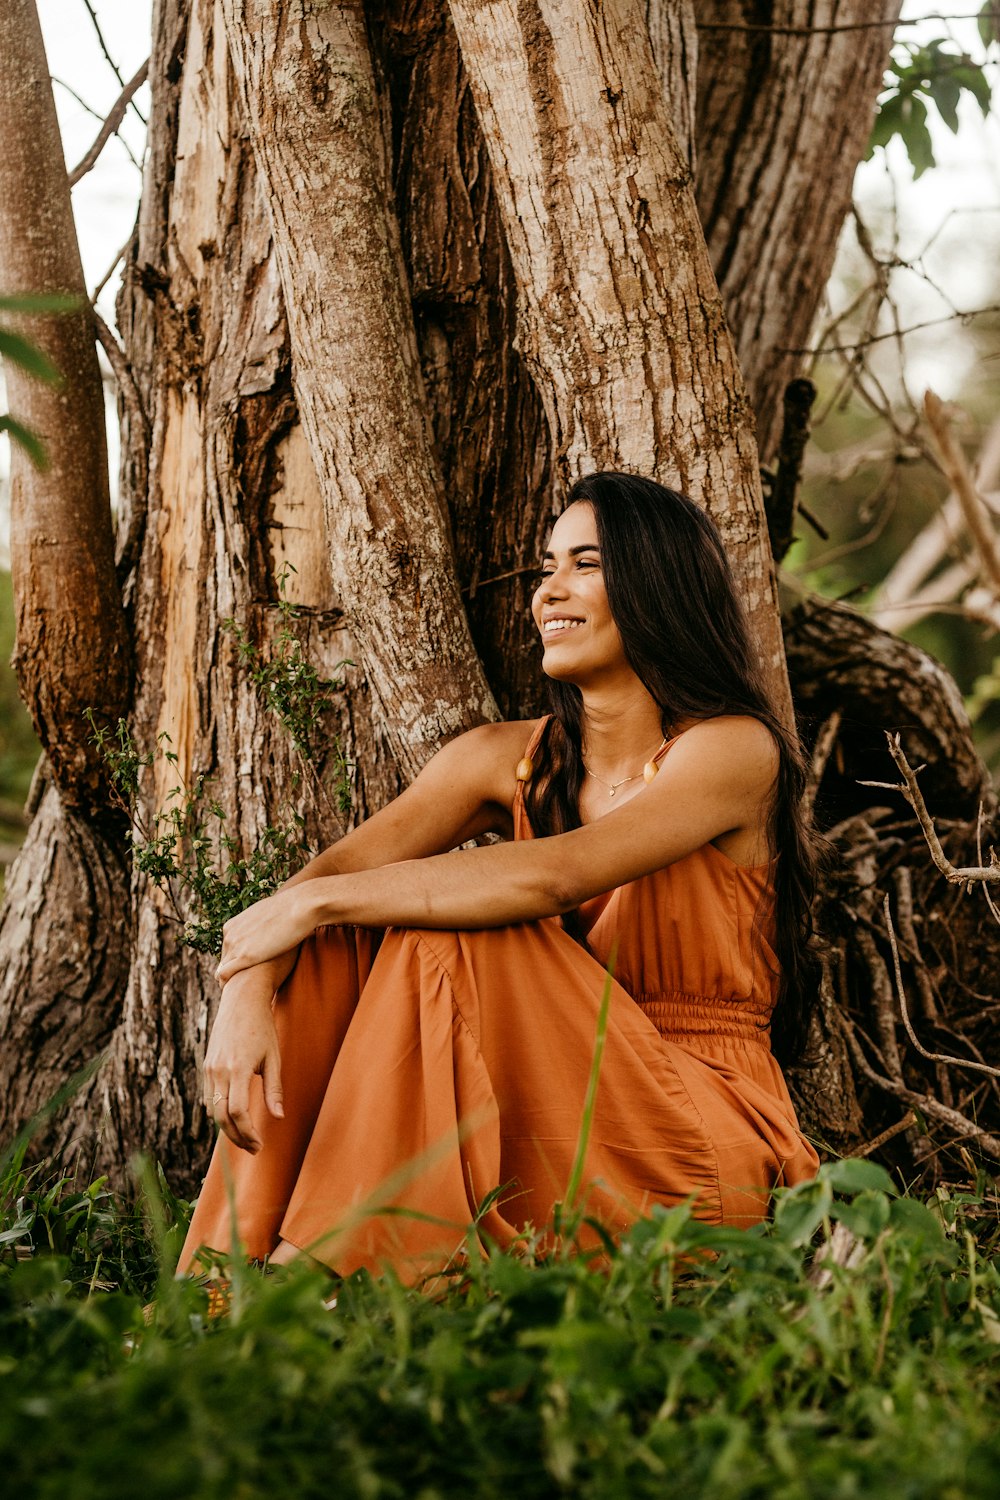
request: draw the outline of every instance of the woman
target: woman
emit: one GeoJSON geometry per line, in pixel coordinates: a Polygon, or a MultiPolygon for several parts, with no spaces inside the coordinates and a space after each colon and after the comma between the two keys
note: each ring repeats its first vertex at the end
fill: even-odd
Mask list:
{"type": "Polygon", "coordinates": [[[605,472],[579,480],[553,530],[532,604],[554,711],[541,721],[485,725],[447,744],[396,801],[314,860],[282,890],[227,922],[219,976],[225,985],[205,1064],[206,1102],[223,1130],[182,1256],[231,1245],[232,1205],[246,1252],[282,1264],[304,1250],[341,1272],[392,1265],[407,1278],[441,1266],[492,1189],[507,1185],[477,1220],[488,1241],[509,1245],[528,1223],[543,1229],[565,1192],[577,1143],[607,969],[614,969],[606,1044],[584,1172],[587,1211],[617,1232],[653,1205],[693,1198],[699,1217],[744,1226],[765,1216],[769,1188],[813,1176],[818,1157],[801,1136],[768,1033],[790,1058],[804,1037],[810,855],[800,812],[800,754],[760,687],[732,576],[714,527],[691,501],[644,478],[605,472]],[[455,847],[490,831],[508,841],[464,851],[455,847]]]}

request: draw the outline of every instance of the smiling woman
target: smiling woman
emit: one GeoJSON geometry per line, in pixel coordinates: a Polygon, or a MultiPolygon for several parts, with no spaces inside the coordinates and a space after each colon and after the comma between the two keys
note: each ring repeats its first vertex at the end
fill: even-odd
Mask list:
{"type": "Polygon", "coordinates": [[[228,922],[219,974],[225,987],[205,1066],[206,1098],[223,1130],[180,1263],[187,1269],[200,1248],[230,1245],[231,1195],[245,1252],[280,1264],[304,1250],[342,1273],[389,1266],[414,1279],[446,1263],[474,1219],[483,1244],[509,1245],[530,1224],[544,1229],[567,1188],[578,1140],[602,995],[613,971],[605,1053],[583,1174],[588,1214],[616,1233],[652,1206],[694,1197],[697,1214],[712,1222],[750,1225],[766,1215],[769,1189],[811,1176],[818,1158],[800,1133],[770,1038],[787,1059],[801,1046],[809,1010],[808,932],[811,855],[799,807],[803,773],[797,748],[761,689],[733,579],[714,527],[691,501],[646,479],[611,472],[579,480],[553,529],[533,602],[553,711],[542,720],[485,726],[449,743],[397,800],[314,861],[281,891],[228,922]],[[490,831],[505,842],[462,851],[454,847],[490,831]]]}

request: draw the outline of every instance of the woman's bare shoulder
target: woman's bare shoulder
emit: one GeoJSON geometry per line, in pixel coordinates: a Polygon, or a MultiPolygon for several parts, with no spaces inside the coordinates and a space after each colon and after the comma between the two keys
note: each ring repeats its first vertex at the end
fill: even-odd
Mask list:
{"type": "Polygon", "coordinates": [[[781,752],[774,735],[765,723],[752,716],[732,714],[706,719],[694,724],[680,736],[676,749],[678,765],[688,758],[702,766],[707,774],[735,775],[741,780],[769,785],[777,772],[781,752]]]}

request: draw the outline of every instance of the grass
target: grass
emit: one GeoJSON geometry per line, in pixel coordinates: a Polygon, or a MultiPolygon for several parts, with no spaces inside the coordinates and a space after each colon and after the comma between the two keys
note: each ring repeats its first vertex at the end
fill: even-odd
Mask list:
{"type": "Polygon", "coordinates": [[[943,1497],[993,1496],[1000,1459],[995,1403],[1000,1382],[1000,1285],[996,1258],[1000,1228],[986,1182],[923,1202],[896,1194],[886,1173],[869,1163],[834,1163],[814,1183],[779,1194],[773,1224],[752,1233],[703,1227],[682,1206],[639,1222],[600,1269],[573,1255],[500,1254],[472,1259],[462,1282],[436,1297],[360,1273],[340,1285],[335,1311],[324,1309],[330,1282],[306,1265],[271,1279],[235,1265],[232,1316],[210,1322],[205,1291],[169,1276],[188,1211],[147,1168],[132,1201],[30,1170],[14,1154],[6,1163],[0,1270],[0,1458],[9,1494],[45,1497],[309,1497],[653,1497],[943,1497]],[[839,1220],[861,1238],[855,1262],[817,1283],[813,1245],[839,1220]],[[141,1304],[156,1294],[156,1322],[145,1327],[141,1304]]]}

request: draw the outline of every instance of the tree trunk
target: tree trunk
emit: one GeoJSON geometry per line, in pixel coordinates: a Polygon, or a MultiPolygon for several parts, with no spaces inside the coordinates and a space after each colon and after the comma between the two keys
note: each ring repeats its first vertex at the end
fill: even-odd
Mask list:
{"type": "MultiPolygon", "coordinates": [[[[114,566],[102,385],[41,32],[32,0],[12,0],[0,14],[0,141],[0,290],[5,295],[63,294],[77,300],[77,310],[61,315],[21,314],[16,325],[62,374],[60,385],[44,384],[8,363],[5,373],[11,411],[44,440],[48,463],[38,471],[17,446],[11,452],[11,560],[17,620],[14,660],[20,689],[47,757],[36,779],[35,816],[23,849],[8,874],[0,923],[0,1023],[5,1059],[0,1119],[15,1130],[103,1047],[112,1033],[128,971],[127,882],[122,821],[108,806],[108,782],[84,712],[91,709],[98,724],[112,725],[128,708],[132,654],[114,566]]],[[[56,1124],[53,1139],[65,1145],[82,1116],[95,1120],[87,1094],[56,1124]]]]}
{"type": "Polygon", "coordinates": [[[765,462],[773,457],[781,428],[783,391],[799,367],[832,267],[842,224],[849,207],[854,173],[868,143],[900,2],[888,0],[874,8],[868,0],[748,0],[736,7],[730,0],[703,0],[698,4],[697,113],[697,200],[701,221],[746,385],[756,414],[758,446],[765,462]]]}
{"type": "Polygon", "coordinates": [[[599,468],[628,467],[679,487],[706,506],[719,528],[741,585],[766,676],[778,705],[790,712],[752,421],[696,212],[687,163],[680,152],[638,0],[609,0],[597,10],[546,0],[522,9],[511,0],[485,8],[472,0],[451,0],[451,9],[489,151],[519,291],[519,343],[543,398],[564,481],[599,468]]]}

